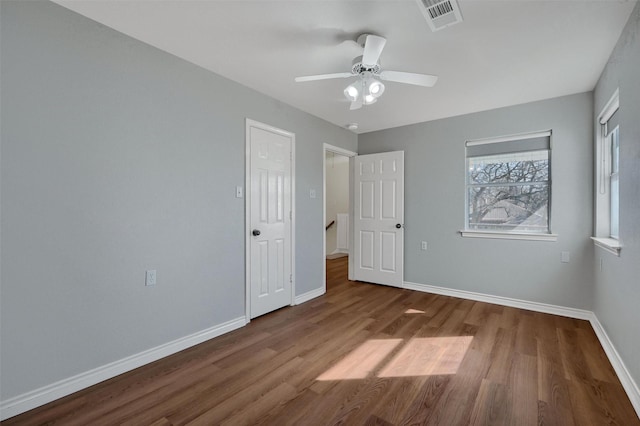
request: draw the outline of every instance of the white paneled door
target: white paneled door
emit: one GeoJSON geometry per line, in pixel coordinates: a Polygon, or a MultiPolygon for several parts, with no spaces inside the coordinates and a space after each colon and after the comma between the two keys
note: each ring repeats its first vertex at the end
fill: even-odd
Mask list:
{"type": "Polygon", "coordinates": [[[403,287],[404,208],[404,151],[355,156],[354,201],[354,279],[361,281],[403,287]]]}
{"type": "Polygon", "coordinates": [[[254,318],[282,307],[292,304],[292,284],[293,278],[292,257],[292,154],[294,139],[293,134],[255,122],[247,120],[248,156],[249,162],[248,166],[249,174],[248,178],[249,194],[247,194],[248,246],[247,270],[249,317],[254,318]]]}

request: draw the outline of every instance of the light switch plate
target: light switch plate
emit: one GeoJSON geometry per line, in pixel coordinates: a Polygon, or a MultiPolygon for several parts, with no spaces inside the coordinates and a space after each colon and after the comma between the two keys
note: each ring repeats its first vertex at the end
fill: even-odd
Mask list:
{"type": "Polygon", "coordinates": [[[243,187],[241,186],[237,186],[236,189],[236,198],[243,198],[243,187]]]}
{"type": "Polygon", "coordinates": [[[570,252],[566,251],[562,251],[561,254],[561,262],[564,263],[569,263],[570,261],[570,252]]]}
{"type": "Polygon", "coordinates": [[[310,198],[314,199],[315,197],[316,199],[316,191],[315,189],[311,189],[309,195],[310,193],[310,198]]]}

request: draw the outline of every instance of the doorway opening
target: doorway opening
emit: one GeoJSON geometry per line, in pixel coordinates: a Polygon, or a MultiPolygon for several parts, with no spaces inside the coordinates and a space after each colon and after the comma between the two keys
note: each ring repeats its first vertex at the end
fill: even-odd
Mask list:
{"type": "MultiPolygon", "coordinates": [[[[324,144],[323,159],[323,206],[325,231],[323,241],[323,262],[324,266],[323,289],[326,293],[326,260],[349,256],[350,250],[353,244],[352,233],[349,228],[353,220],[353,210],[351,201],[352,195],[353,169],[353,158],[358,154],[329,144],[324,144]]],[[[352,269],[351,257],[348,258],[350,278],[352,269]]]]}

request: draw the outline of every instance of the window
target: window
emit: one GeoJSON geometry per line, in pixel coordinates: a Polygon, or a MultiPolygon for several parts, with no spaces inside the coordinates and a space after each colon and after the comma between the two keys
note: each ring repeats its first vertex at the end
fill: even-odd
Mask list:
{"type": "Polygon", "coordinates": [[[466,152],[467,168],[466,175],[466,222],[463,236],[502,238],[543,239],[555,240],[555,236],[550,234],[551,167],[550,131],[532,133],[487,140],[467,141],[466,152]]]}
{"type": "Polygon", "coordinates": [[[598,123],[599,129],[596,140],[596,177],[597,187],[595,199],[596,205],[596,221],[594,242],[600,247],[618,256],[621,249],[619,222],[619,175],[620,167],[619,162],[620,158],[619,93],[617,89],[598,117],[598,123]]]}

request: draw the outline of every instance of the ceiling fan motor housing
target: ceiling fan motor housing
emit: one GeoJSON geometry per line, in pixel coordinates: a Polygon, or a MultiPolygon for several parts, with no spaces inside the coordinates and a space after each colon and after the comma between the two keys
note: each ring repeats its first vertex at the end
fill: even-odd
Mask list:
{"type": "Polygon", "coordinates": [[[365,72],[370,72],[376,76],[380,71],[380,62],[379,62],[373,66],[367,66],[362,63],[362,56],[357,56],[359,57],[354,58],[352,62],[352,66],[351,71],[353,75],[359,75],[365,72]]]}

